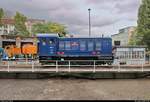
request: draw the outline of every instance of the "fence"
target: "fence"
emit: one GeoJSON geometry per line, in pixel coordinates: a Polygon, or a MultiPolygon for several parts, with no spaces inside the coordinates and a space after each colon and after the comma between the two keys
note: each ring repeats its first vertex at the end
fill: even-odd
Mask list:
{"type": "MultiPolygon", "coordinates": [[[[146,66],[143,62],[141,65],[121,65],[119,61],[117,65],[111,64],[113,65],[109,65],[105,63],[106,64],[98,64],[103,61],[104,62],[111,61],[109,60],[68,60],[62,61],[54,60],[49,62],[53,62],[50,64],[46,64],[42,65],[40,64],[38,59],[27,59],[29,60],[23,59],[8,59],[5,61],[1,61],[0,67],[0,71],[15,72],[57,72],[55,73],[60,72],[94,72],[92,73],[99,72],[128,72],[137,71],[139,72],[150,71],[150,68],[147,64],[146,66]],[[82,64],[79,64],[81,63],[82,61],[82,64]],[[80,63],[78,63],[79,61],[80,63]]],[[[44,60],[42,61],[46,61],[48,60],[44,60]]]]}

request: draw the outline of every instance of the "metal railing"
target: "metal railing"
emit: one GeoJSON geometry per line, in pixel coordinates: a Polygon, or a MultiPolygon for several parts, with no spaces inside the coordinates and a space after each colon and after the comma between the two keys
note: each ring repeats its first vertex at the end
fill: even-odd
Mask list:
{"type": "MultiPolygon", "coordinates": [[[[23,59],[8,59],[5,61],[1,61],[0,64],[0,71],[15,72],[15,71],[17,72],[19,71],[24,72],[28,71],[29,72],[63,72],[94,72],[92,73],[101,72],[128,72],[137,71],[139,72],[150,71],[150,67],[148,64],[147,66],[143,63],[140,65],[121,65],[119,61],[117,65],[111,64],[113,65],[104,64],[100,64],[100,62],[105,62],[105,63],[109,61],[110,63],[110,60],[70,60],[60,61],[56,60],[50,61],[48,62],[51,62],[51,64],[43,64],[45,65],[40,64],[38,59],[29,59],[31,60],[23,59]],[[82,62],[84,62],[84,64],[80,64],[82,62]],[[80,63],[76,63],[79,62],[81,62],[80,63]]],[[[43,61],[47,61],[48,60],[41,60],[43,61]]]]}

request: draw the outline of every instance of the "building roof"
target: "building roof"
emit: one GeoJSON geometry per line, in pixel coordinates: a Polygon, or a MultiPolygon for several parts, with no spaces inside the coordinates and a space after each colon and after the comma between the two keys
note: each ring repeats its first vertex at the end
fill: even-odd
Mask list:
{"type": "Polygon", "coordinates": [[[120,30],[119,28],[119,33],[111,35],[112,36],[117,36],[117,35],[121,34],[120,31],[121,30],[123,30],[131,28],[135,28],[135,26],[127,26],[129,27],[125,27],[121,29],[120,30]]]}
{"type": "Polygon", "coordinates": [[[45,22],[45,20],[39,19],[29,19],[26,21],[34,23],[35,22],[45,22]]]}
{"type": "Polygon", "coordinates": [[[135,28],[137,26],[128,26],[123,28],[121,29],[124,29],[135,28]]]}
{"type": "Polygon", "coordinates": [[[18,35],[8,34],[0,34],[0,37],[5,38],[14,38],[18,37],[23,38],[35,38],[37,36],[31,36],[27,37],[22,35],[18,35]]]}
{"type": "Polygon", "coordinates": [[[115,34],[111,35],[112,36],[110,37],[115,36],[119,34],[115,34]]]}
{"type": "MultiPolygon", "coordinates": [[[[2,24],[15,24],[15,20],[10,18],[5,18],[1,19],[2,24]]],[[[28,21],[33,23],[36,22],[45,22],[45,20],[37,19],[29,19],[28,18],[27,23],[28,21]]]]}
{"type": "Polygon", "coordinates": [[[2,24],[14,24],[16,22],[12,19],[6,19],[8,18],[4,19],[1,19],[2,24]]]}

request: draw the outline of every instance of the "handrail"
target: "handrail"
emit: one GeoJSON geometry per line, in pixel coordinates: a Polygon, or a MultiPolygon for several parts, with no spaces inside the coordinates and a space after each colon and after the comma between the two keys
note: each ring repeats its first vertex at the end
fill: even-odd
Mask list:
{"type": "MultiPolygon", "coordinates": [[[[133,67],[134,68],[128,68],[128,69],[125,67],[129,65],[120,65],[120,63],[117,64],[119,65],[100,65],[96,62],[103,61],[113,61],[111,60],[63,60],[65,61],[57,60],[52,60],[50,61],[55,62],[54,64],[50,65],[41,65],[37,62],[35,62],[39,60],[33,60],[29,63],[26,63],[26,65],[30,65],[28,67],[24,65],[22,65],[22,68],[24,68],[24,69],[18,68],[14,65],[19,65],[19,64],[15,64],[12,62],[16,62],[18,63],[18,61],[14,60],[9,60],[5,62],[7,62],[7,65],[1,65],[0,70],[1,72],[1,67],[4,66],[6,66],[2,68],[5,69],[7,68],[7,70],[5,71],[9,72],[14,71],[12,70],[16,69],[20,71],[30,71],[29,69],[31,68],[31,72],[34,72],[38,70],[38,67],[42,72],[42,70],[45,71],[51,71],[55,70],[55,72],[58,72],[62,70],[64,68],[60,68],[63,67],[66,69],[68,69],[64,71],[71,72],[75,70],[73,69],[78,69],[80,71],[87,70],[85,71],[90,71],[94,73],[98,71],[103,71],[107,69],[107,70],[112,71],[122,72],[123,71],[140,71],[142,72],[146,70],[144,67],[144,63],[143,63],[138,67],[142,67],[137,69],[133,67]],[[85,62],[89,61],[87,62],[93,62],[90,64],[73,64],[70,62],[75,62],[73,61],[78,62],[85,61],[85,62]],[[52,69],[46,68],[48,69],[41,69],[44,67],[53,67],[52,69]],[[64,64],[62,64],[57,62],[68,62],[64,64]],[[83,67],[88,67],[86,68],[81,68],[83,67]],[[74,67],[76,68],[73,68],[74,67]]],[[[43,61],[47,61],[49,60],[45,60],[43,61]]]]}

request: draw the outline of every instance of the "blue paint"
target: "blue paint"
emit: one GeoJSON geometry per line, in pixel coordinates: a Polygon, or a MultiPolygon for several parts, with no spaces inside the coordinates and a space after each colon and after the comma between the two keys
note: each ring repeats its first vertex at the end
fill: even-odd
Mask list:
{"type": "Polygon", "coordinates": [[[112,56],[112,39],[110,38],[60,38],[56,36],[50,36],[50,34],[45,35],[39,34],[41,35],[37,35],[37,36],[39,40],[39,56],[50,56],[48,57],[55,56],[112,56]]]}

